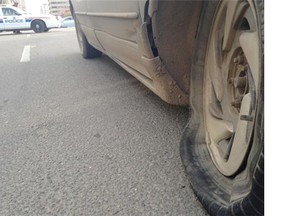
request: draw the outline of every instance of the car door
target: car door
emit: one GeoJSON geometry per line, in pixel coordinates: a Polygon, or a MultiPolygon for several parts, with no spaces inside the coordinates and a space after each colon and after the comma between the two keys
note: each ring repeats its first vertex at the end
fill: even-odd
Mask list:
{"type": "Polygon", "coordinates": [[[141,59],[143,55],[138,47],[139,37],[139,33],[141,30],[144,18],[143,17],[144,6],[146,1],[140,0],[97,0],[93,1],[87,1],[87,22],[85,23],[89,28],[94,30],[95,37],[93,39],[99,41],[106,53],[116,61],[123,63],[144,75],[150,78],[150,76],[146,69],[143,65],[141,59]]]}
{"type": "Polygon", "coordinates": [[[12,8],[11,8],[5,7],[7,8],[2,8],[3,17],[4,29],[7,30],[21,29],[24,28],[25,24],[25,18],[15,10],[12,8]]]}
{"type": "Polygon", "coordinates": [[[0,11],[0,31],[4,30],[4,22],[3,18],[2,9],[0,11]]]}

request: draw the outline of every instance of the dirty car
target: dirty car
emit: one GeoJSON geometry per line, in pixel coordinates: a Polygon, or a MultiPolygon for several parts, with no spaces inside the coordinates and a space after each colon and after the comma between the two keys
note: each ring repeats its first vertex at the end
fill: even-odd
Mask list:
{"type": "Polygon", "coordinates": [[[74,17],[79,45],[83,58],[99,58],[103,53],[107,55],[167,103],[178,105],[189,105],[191,109],[190,115],[180,143],[180,150],[181,158],[192,187],[202,204],[211,215],[264,215],[264,209],[264,96],[263,65],[264,48],[264,2],[260,0],[248,1],[244,0],[238,1],[184,1],[136,0],[130,1],[104,0],[70,0],[71,11],[74,17]]]}

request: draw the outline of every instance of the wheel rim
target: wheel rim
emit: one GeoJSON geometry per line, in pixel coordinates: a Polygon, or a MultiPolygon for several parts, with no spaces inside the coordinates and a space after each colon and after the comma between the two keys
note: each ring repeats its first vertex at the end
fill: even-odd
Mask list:
{"type": "Polygon", "coordinates": [[[37,22],[34,24],[34,28],[35,32],[42,32],[42,27],[40,23],[37,22]]]}
{"type": "Polygon", "coordinates": [[[254,118],[256,106],[257,95],[256,88],[258,85],[260,70],[260,41],[255,10],[252,2],[244,1],[231,1],[227,0],[220,3],[217,9],[208,42],[208,47],[206,57],[204,79],[204,118],[206,133],[206,141],[208,149],[214,164],[221,173],[226,176],[230,176],[236,174],[245,160],[247,154],[249,153],[251,140],[253,132],[254,118]]]}

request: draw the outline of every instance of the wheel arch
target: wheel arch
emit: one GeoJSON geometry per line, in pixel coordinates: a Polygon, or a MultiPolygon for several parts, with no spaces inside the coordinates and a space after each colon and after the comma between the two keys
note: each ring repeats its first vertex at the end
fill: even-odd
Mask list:
{"type": "Polygon", "coordinates": [[[183,91],[188,94],[190,91],[190,81],[191,65],[197,31],[198,27],[203,3],[200,1],[168,1],[150,0],[149,2],[148,13],[152,21],[152,28],[153,40],[157,49],[158,55],[172,77],[183,91]]]}

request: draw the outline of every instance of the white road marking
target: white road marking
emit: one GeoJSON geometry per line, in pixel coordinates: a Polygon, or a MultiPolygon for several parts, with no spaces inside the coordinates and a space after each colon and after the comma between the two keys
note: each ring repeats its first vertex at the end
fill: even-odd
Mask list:
{"type": "Polygon", "coordinates": [[[22,53],[22,56],[20,62],[29,62],[30,60],[30,50],[31,46],[29,45],[26,46],[25,45],[22,53]]]}
{"type": "Polygon", "coordinates": [[[28,38],[32,35],[29,34],[27,34],[27,38],[28,38]]]}

